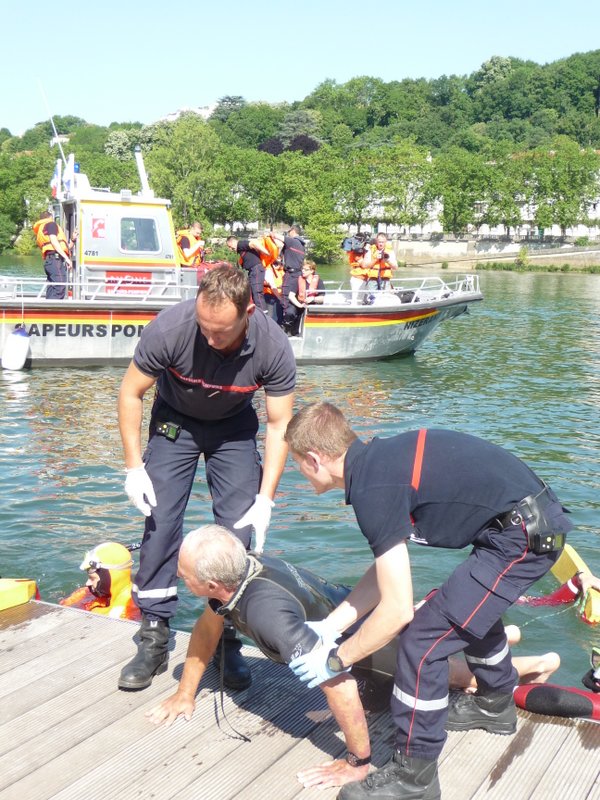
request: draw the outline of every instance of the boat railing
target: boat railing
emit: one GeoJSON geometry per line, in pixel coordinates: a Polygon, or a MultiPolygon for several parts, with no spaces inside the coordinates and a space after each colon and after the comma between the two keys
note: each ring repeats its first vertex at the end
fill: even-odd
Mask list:
{"type": "Polygon", "coordinates": [[[412,304],[443,300],[457,297],[474,299],[481,297],[479,276],[474,274],[462,274],[448,281],[436,276],[397,279],[390,282],[389,288],[378,289],[373,281],[366,287],[355,290],[348,287],[346,283],[332,280],[324,281],[325,287],[324,305],[387,305],[412,304]]]}
{"type": "Polygon", "coordinates": [[[137,283],[131,281],[131,276],[126,276],[107,279],[94,277],[84,281],[68,281],[64,283],[57,282],[49,284],[44,277],[30,277],[0,276],[0,299],[11,299],[21,301],[46,301],[46,293],[49,286],[65,289],[65,300],[92,302],[110,301],[110,303],[131,302],[147,303],[152,302],[173,303],[195,296],[198,287],[180,283],[175,277],[159,282],[137,283]]]}

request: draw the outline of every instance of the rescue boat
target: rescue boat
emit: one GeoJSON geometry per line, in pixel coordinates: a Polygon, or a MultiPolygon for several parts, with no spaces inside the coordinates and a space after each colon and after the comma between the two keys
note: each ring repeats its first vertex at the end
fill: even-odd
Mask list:
{"type": "MultiPolygon", "coordinates": [[[[146,176],[140,149],[135,152],[142,189],[136,194],[124,189],[119,194],[92,188],[85,173],[70,171],[74,177],[68,188],[58,193],[54,216],[68,235],[77,234],[76,252],[72,254],[73,268],[64,299],[46,299],[47,284],[41,268],[37,277],[0,276],[0,352],[4,369],[18,369],[22,367],[122,365],[128,364],[143,328],[165,307],[196,295],[200,270],[179,266],[170,200],[155,197],[146,176]]],[[[358,298],[343,287],[327,288],[323,304],[307,308],[299,334],[289,339],[298,363],[364,361],[414,352],[443,321],[463,314],[470,304],[483,300],[477,275],[465,275],[448,282],[436,277],[403,281],[391,291],[365,292],[358,298]]]]}

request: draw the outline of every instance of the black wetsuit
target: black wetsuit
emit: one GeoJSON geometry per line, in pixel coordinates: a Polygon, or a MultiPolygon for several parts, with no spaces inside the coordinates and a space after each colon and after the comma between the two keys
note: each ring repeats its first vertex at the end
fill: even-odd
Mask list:
{"type": "MultiPolygon", "coordinates": [[[[238,630],[253,640],[261,651],[270,659],[279,663],[288,663],[295,658],[313,649],[319,640],[317,634],[305,625],[305,621],[322,620],[345,599],[352,589],[347,586],[328,582],[309,570],[294,566],[280,558],[252,555],[249,559],[247,575],[228,604],[222,605],[216,600],[208,600],[212,610],[227,617],[238,630]]],[[[359,679],[369,679],[370,686],[361,685],[361,696],[366,707],[378,708],[389,701],[395,668],[397,642],[395,640],[378,652],[353,666],[352,673],[359,679]]],[[[344,633],[344,639],[353,633],[354,627],[344,633]]]]}

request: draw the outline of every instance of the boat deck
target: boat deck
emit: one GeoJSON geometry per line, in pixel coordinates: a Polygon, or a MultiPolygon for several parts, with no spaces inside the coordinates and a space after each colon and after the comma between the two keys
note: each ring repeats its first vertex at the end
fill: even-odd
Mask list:
{"type": "MultiPolygon", "coordinates": [[[[131,657],[137,624],[34,601],[0,612],[0,799],[5,800],[78,800],[91,796],[106,800],[129,799],[278,800],[300,797],[304,800],[335,798],[338,789],[304,790],[294,777],[298,770],[344,754],[343,740],[327,710],[321,691],[305,689],[286,667],[272,663],[253,647],[243,649],[252,667],[253,685],[244,692],[226,693],[220,709],[217,670],[209,668],[191,721],[178,720],[170,729],[153,727],[143,713],[172,692],[180,675],[189,634],[174,632],[169,669],[142,692],[121,692],[116,687],[118,671],[131,657]]],[[[480,731],[450,734],[439,764],[443,800],[495,799],[600,800],[600,726],[590,722],[536,716],[520,710],[518,730],[513,737],[493,736],[480,731]]],[[[378,767],[388,759],[394,731],[388,712],[370,717],[374,764],[378,767]]]]}

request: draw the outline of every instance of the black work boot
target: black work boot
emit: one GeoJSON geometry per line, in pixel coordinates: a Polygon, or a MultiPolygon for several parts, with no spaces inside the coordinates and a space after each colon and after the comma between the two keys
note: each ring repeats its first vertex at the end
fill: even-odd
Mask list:
{"type": "Polygon", "coordinates": [[[239,690],[245,689],[249,687],[252,681],[251,672],[245,660],[240,652],[242,643],[238,637],[235,628],[226,626],[221,640],[213,657],[213,662],[219,671],[221,670],[222,650],[224,647],[223,682],[224,686],[230,689],[239,690]]]}
{"type": "Polygon", "coordinates": [[[396,752],[387,764],[379,770],[370,773],[364,780],[347,784],[343,786],[337,796],[337,800],[407,800],[440,800],[441,794],[438,775],[437,760],[431,761],[412,757],[396,752]]]}
{"type": "Polygon", "coordinates": [[[149,620],[143,615],[139,633],[140,640],[136,656],[122,669],[119,679],[118,686],[122,689],[143,689],[148,687],[152,682],[153,677],[166,671],[168,664],[168,655],[169,625],[167,620],[149,620]]]}
{"type": "Polygon", "coordinates": [[[451,697],[447,722],[445,728],[449,731],[463,731],[473,729],[482,729],[494,734],[509,735],[516,732],[517,724],[516,708],[512,693],[505,693],[467,694],[460,692],[451,697]]]}

